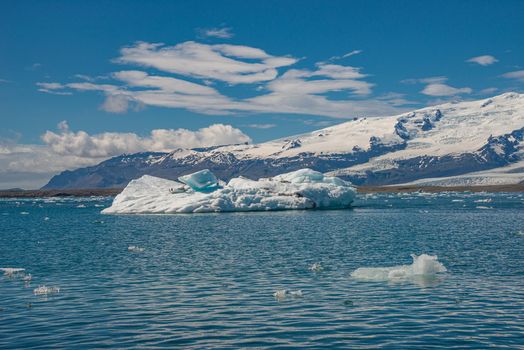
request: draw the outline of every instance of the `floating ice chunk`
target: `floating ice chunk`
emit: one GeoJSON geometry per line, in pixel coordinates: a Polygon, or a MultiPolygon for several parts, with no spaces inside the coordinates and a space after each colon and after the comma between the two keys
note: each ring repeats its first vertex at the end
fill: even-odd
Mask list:
{"type": "Polygon", "coordinates": [[[413,263],[410,265],[403,265],[388,267],[369,268],[367,267],[357,269],[351,273],[351,277],[355,279],[367,281],[378,281],[399,280],[403,280],[415,278],[417,276],[433,276],[439,273],[446,272],[447,270],[442,263],[439,262],[437,256],[433,256],[425,254],[419,256],[412,254],[413,263]]]}
{"type": "MultiPolygon", "coordinates": [[[[187,175],[179,177],[178,180],[183,183],[187,185],[195,191],[202,192],[206,192],[213,191],[217,189],[219,185],[218,180],[214,174],[207,169],[205,169],[200,171],[187,175]]],[[[171,193],[176,193],[175,191],[171,193]]]]}
{"type": "Polygon", "coordinates": [[[273,295],[278,301],[283,300],[291,298],[300,298],[304,295],[303,294],[301,290],[296,291],[292,291],[285,289],[281,290],[277,290],[273,295]]]}
{"type": "Polygon", "coordinates": [[[492,207],[484,206],[476,206],[476,209],[481,209],[486,210],[493,209],[492,207]]]}
{"type": "Polygon", "coordinates": [[[488,203],[492,202],[492,199],[490,198],[485,198],[487,199],[481,199],[473,201],[476,203],[488,203]]]}
{"type": "Polygon", "coordinates": [[[23,211],[19,213],[22,215],[27,215],[30,213],[28,212],[23,211]]]}
{"type": "Polygon", "coordinates": [[[32,275],[30,274],[28,274],[26,275],[21,279],[25,282],[28,283],[32,280],[32,275]]]}
{"type": "Polygon", "coordinates": [[[130,246],[128,246],[128,251],[133,252],[143,252],[145,248],[133,245],[130,246]]]}
{"type": "Polygon", "coordinates": [[[86,205],[84,204],[80,204],[75,207],[77,208],[86,208],[86,205]]]}
{"type": "MultiPolygon", "coordinates": [[[[158,178],[146,175],[130,182],[126,188],[115,198],[111,206],[103,210],[103,214],[158,213],[190,213],[236,211],[257,211],[303,209],[331,209],[348,208],[355,198],[356,189],[348,182],[308,169],[303,169],[290,173],[284,174],[271,178],[263,178],[256,181],[241,177],[231,179],[225,186],[219,186],[213,191],[194,191],[190,189],[180,193],[173,193],[172,188],[178,188],[181,184],[175,181],[158,178]]],[[[196,177],[204,187],[215,182],[196,177]]],[[[205,173],[206,178],[210,173],[205,173]]]]}
{"type": "Polygon", "coordinates": [[[311,271],[316,273],[319,272],[323,271],[323,268],[321,264],[319,263],[316,263],[312,264],[309,268],[311,271]]]}
{"type": "Polygon", "coordinates": [[[0,271],[4,272],[4,275],[11,277],[17,274],[24,272],[26,270],[23,268],[16,268],[8,267],[6,268],[0,268],[0,271]]]}
{"type": "Polygon", "coordinates": [[[44,221],[48,221],[50,218],[46,216],[45,218],[44,216],[44,221]]]}
{"type": "Polygon", "coordinates": [[[55,294],[60,292],[60,288],[58,287],[48,287],[44,285],[43,285],[36,288],[32,292],[36,295],[42,295],[55,294]]]}

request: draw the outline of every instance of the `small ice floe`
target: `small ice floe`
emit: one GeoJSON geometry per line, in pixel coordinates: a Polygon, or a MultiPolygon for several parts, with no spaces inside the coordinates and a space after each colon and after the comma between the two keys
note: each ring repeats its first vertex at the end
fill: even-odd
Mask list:
{"type": "Polygon", "coordinates": [[[279,301],[287,299],[292,299],[301,298],[303,295],[302,290],[292,291],[286,289],[282,289],[284,290],[278,290],[272,295],[279,301]]]}
{"type": "Polygon", "coordinates": [[[485,198],[487,199],[483,199],[475,200],[474,203],[488,203],[492,202],[492,199],[490,198],[485,198]]]}
{"type": "Polygon", "coordinates": [[[446,272],[447,270],[443,264],[439,262],[437,256],[422,254],[418,256],[414,254],[410,254],[414,262],[410,265],[401,265],[389,267],[365,267],[356,269],[351,273],[351,277],[358,280],[369,281],[399,281],[413,279],[422,276],[434,276],[439,273],[446,272]]]}
{"type": "Polygon", "coordinates": [[[19,274],[24,272],[26,270],[23,268],[16,268],[8,267],[6,268],[0,268],[0,272],[1,270],[3,272],[5,276],[12,277],[15,275],[19,274]]]}
{"type": "Polygon", "coordinates": [[[48,221],[50,218],[46,216],[45,218],[44,216],[44,221],[48,221]]]}
{"type": "Polygon", "coordinates": [[[486,210],[493,209],[492,207],[484,206],[476,206],[476,209],[481,209],[486,210]]]}
{"type": "Polygon", "coordinates": [[[462,199],[455,199],[451,200],[451,202],[464,202],[464,200],[462,199]]]}
{"type": "Polygon", "coordinates": [[[312,264],[309,268],[309,270],[316,273],[320,272],[324,270],[321,264],[319,263],[316,263],[312,264]]]}
{"type": "Polygon", "coordinates": [[[28,275],[24,275],[22,279],[23,281],[27,283],[31,282],[32,278],[32,275],[30,274],[26,274],[28,275]]]}
{"type": "Polygon", "coordinates": [[[104,207],[104,205],[100,204],[94,204],[95,207],[104,207]]]}
{"type": "Polygon", "coordinates": [[[29,213],[30,212],[26,212],[24,211],[19,213],[22,215],[28,215],[29,213]]]}
{"type": "Polygon", "coordinates": [[[55,294],[60,292],[60,288],[58,287],[48,287],[44,285],[43,285],[36,288],[33,291],[34,295],[42,295],[55,294]]]}
{"type": "Polygon", "coordinates": [[[524,231],[523,230],[519,230],[521,231],[516,232],[516,235],[520,236],[524,236],[524,231]]]}
{"type": "Polygon", "coordinates": [[[128,251],[133,252],[143,252],[145,248],[133,245],[130,246],[128,246],[128,251]]]}
{"type": "Polygon", "coordinates": [[[86,208],[86,205],[84,204],[80,204],[75,207],[77,208],[86,208]]]}

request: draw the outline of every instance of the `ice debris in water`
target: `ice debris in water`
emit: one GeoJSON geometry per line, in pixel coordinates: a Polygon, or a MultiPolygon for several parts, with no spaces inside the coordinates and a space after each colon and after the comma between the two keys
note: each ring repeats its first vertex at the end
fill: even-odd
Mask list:
{"type": "Polygon", "coordinates": [[[269,178],[263,178],[256,181],[241,177],[231,179],[228,183],[221,186],[212,173],[207,170],[184,176],[179,178],[183,183],[146,175],[131,181],[123,191],[115,197],[111,207],[103,209],[102,213],[107,214],[154,213],[189,213],[239,211],[259,211],[301,209],[331,209],[348,208],[353,201],[356,193],[355,188],[348,182],[336,177],[328,176],[310,169],[303,169],[269,178]]]}
{"type": "Polygon", "coordinates": [[[25,275],[23,278],[22,278],[24,282],[29,283],[32,279],[32,275],[30,274],[25,275]]]}
{"type": "Polygon", "coordinates": [[[80,204],[75,207],[77,208],[86,208],[86,205],[84,204],[80,204]]]}
{"type": "Polygon", "coordinates": [[[301,290],[296,291],[286,290],[288,289],[284,289],[282,290],[278,290],[272,295],[278,300],[282,300],[290,298],[300,298],[304,295],[303,294],[301,290]]]}
{"type": "Polygon", "coordinates": [[[375,268],[367,267],[359,268],[351,273],[351,277],[355,279],[367,281],[377,281],[400,280],[411,279],[420,276],[433,276],[439,273],[446,272],[447,270],[443,264],[439,262],[437,256],[422,254],[418,256],[414,254],[410,254],[414,262],[410,265],[403,265],[388,267],[379,267],[375,268]]]}
{"type": "Polygon", "coordinates": [[[309,269],[313,272],[319,272],[323,271],[323,268],[321,264],[319,263],[315,263],[311,265],[309,269]]]}
{"type": "Polygon", "coordinates": [[[44,216],[44,221],[48,221],[50,218],[46,216],[45,218],[44,216]]]}
{"type": "Polygon", "coordinates": [[[48,287],[44,285],[43,285],[36,288],[32,292],[36,295],[45,295],[58,293],[60,292],[60,288],[58,287],[48,287]]]}
{"type": "Polygon", "coordinates": [[[492,202],[492,199],[490,198],[485,198],[487,199],[483,199],[475,200],[474,203],[488,203],[492,202]]]}
{"type": "Polygon", "coordinates": [[[19,213],[22,215],[27,215],[30,213],[28,212],[23,211],[19,213]]]}
{"type": "Polygon", "coordinates": [[[6,276],[11,277],[17,274],[22,273],[26,270],[23,268],[16,268],[8,267],[6,268],[0,268],[0,272],[1,270],[6,276]]]}
{"type": "Polygon", "coordinates": [[[143,252],[145,248],[133,245],[130,246],[128,246],[128,251],[133,252],[143,252]]]}

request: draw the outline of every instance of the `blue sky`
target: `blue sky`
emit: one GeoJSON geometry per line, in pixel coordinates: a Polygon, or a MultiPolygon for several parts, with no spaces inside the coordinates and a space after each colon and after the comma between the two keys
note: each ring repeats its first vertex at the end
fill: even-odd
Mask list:
{"type": "Polygon", "coordinates": [[[147,146],[157,149],[232,141],[258,142],[316,129],[343,121],[347,118],[398,113],[447,100],[476,99],[508,91],[522,91],[524,86],[523,1],[478,1],[213,1],[187,2],[177,1],[0,1],[0,145],[4,150],[0,162],[0,188],[14,184],[13,178],[23,178],[22,185],[40,185],[48,175],[60,170],[93,163],[122,151],[137,151],[147,146]],[[30,171],[40,164],[28,155],[28,150],[42,152],[54,166],[43,166],[37,176],[30,171]],[[232,127],[208,129],[213,124],[223,124],[232,127]],[[164,130],[153,135],[151,130],[164,130]]]}

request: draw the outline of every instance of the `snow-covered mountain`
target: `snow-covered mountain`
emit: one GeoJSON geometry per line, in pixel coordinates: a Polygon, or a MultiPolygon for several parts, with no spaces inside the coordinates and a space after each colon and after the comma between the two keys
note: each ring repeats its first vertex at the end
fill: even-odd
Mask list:
{"type": "Polygon", "coordinates": [[[131,180],[145,174],[174,179],[181,175],[207,168],[224,180],[241,175],[255,179],[272,176],[306,167],[348,179],[356,184],[379,185],[406,183],[426,179],[463,177],[469,174],[482,177],[484,184],[489,183],[491,176],[498,181],[507,173],[506,180],[515,183],[524,181],[524,135],[524,94],[507,93],[488,99],[444,104],[425,108],[395,116],[368,118],[356,118],[348,122],[309,133],[259,144],[246,144],[197,149],[178,149],[168,153],[142,153],[118,156],[105,161],[95,166],[64,172],[52,178],[44,188],[98,188],[123,187],[131,180]],[[489,169],[499,169],[494,172],[489,169]]]}

